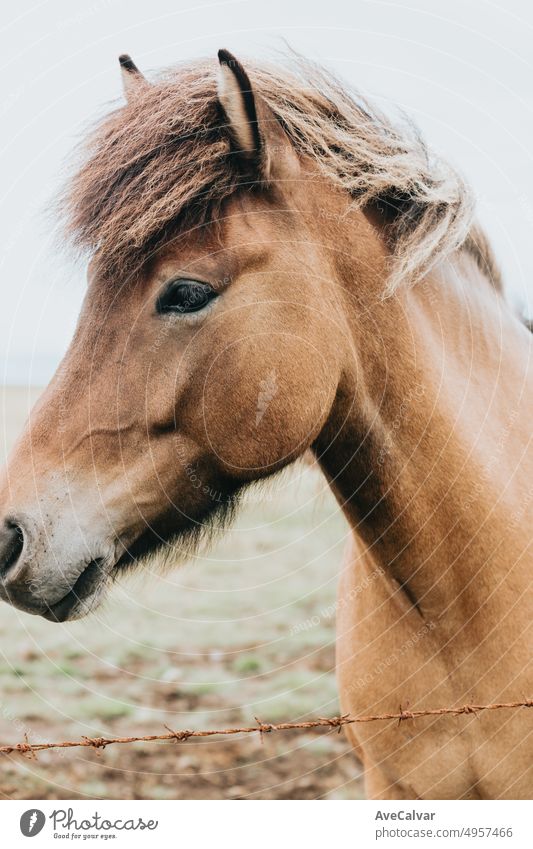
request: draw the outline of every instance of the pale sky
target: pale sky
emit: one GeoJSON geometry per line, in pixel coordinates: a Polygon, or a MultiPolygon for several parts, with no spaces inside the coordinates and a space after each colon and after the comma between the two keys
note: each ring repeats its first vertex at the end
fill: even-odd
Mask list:
{"type": "Polygon", "coordinates": [[[493,241],[510,293],[533,314],[533,158],[533,77],[532,73],[533,5],[524,0],[446,0],[391,0],[230,0],[222,2],[183,0],[24,0],[3,2],[0,32],[0,115],[2,122],[0,161],[0,260],[1,282],[0,340],[0,381],[43,384],[49,377],[69,342],[84,291],[84,269],[73,265],[51,240],[53,231],[47,207],[61,183],[62,163],[84,130],[121,92],[117,55],[128,51],[144,72],[184,59],[204,55],[216,57],[217,49],[224,46],[239,56],[272,56],[286,41],[299,51],[328,66],[368,95],[398,103],[414,117],[432,146],[455,163],[477,191],[479,215],[493,241]]]}

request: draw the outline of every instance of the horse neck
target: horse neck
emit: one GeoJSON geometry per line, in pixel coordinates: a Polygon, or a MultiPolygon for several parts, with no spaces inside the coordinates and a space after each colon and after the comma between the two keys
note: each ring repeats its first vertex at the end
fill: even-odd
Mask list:
{"type": "Polygon", "coordinates": [[[421,607],[444,609],[460,594],[462,607],[457,621],[464,617],[463,605],[479,605],[480,582],[473,581],[481,568],[489,568],[494,583],[513,561],[517,582],[527,584],[529,571],[522,567],[523,543],[517,530],[509,540],[510,516],[523,508],[532,484],[521,453],[529,438],[528,406],[532,384],[526,373],[529,336],[466,253],[418,285],[386,300],[375,299],[370,309],[354,308],[353,292],[362,289],[361,280],[344,279],[341,286],[351,295],[345,301],[346,324],[351,342],[333,411],[314,449],[355,534],[364,541],[368,555],[405,587],[410,598],[421,599],[421,607]],[[505,558],[500,548],[505,539],[505,558]]]}

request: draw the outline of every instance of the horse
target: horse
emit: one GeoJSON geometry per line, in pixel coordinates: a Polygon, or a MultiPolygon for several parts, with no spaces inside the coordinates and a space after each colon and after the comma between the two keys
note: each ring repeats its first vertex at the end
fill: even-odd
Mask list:
{"type": "MultiPolygon", "coordinates": [[[[126,100],[102,120],[86,139],[58,205],[70,242],[88,261],[88,286],[73,340],[8,459],[0,485],[0,593],[13,606],[57,623],[93,612],[115,580],[136,566],[172,564],[230,521],[246,488],[275,474],[311,451],[351,528],[337,602],[337,672],[342,711],[354,715],[516,699],[531,693],[531,522],[533,515],[530,335],[505,298],[503,283],[486,236],[476,222],[471,190],[452,167],[431,152],[408,119],[382,112],[320,67],[300,57],[287,68],[261,61],[244,65],[224,49],[215,60],[194,60],[148,80],[128,56],[120,57],[126,100]]],[[[364,767],[366,795],[374,799],[532,798],[531,714],[524,711],[347,725],[347,734],[364,767]]]]}

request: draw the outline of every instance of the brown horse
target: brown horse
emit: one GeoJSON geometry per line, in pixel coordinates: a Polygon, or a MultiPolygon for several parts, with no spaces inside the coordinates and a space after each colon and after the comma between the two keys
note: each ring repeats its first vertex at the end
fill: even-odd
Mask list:
{"type": "MultiPolygon", "coordinates": [[[[12,454],[1,485],[1,596],[23,610],[62,622],[92,611],[115,576],[152,556],[174,562],[177,550],[195,545],[204,530],[228,518],[246,485],[277,472],[311,448],[353,529],[338,603],[338,676],[343,710],[354,714],[522,698],[533,693],[531,666],[531,539],[533,460],[530,449],[532,384],[529,360],[531,337],[507,305],[489,247],[473,220],[469,193],[453,170],[431,156],[408,122],[394,123],[318,69],[302,61],[293,72],[251,64],[250,77],[230,53],[220,50],[219,63],[197,62],[148,83],[127,56],[121,59],[128,100],[96,129],[63,201],[71,235],[92,257],[87,294],[73,342],[12,454]]],[[[368,796],[376,798],[531,798],[533,787],[532,715],[528,711],[350,727],[349,735],[364,764],[368,796]]]]}

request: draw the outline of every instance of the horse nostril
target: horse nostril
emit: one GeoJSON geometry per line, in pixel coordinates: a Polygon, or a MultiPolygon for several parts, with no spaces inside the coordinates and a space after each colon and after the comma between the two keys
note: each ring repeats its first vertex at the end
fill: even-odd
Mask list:
{"type": "Polygon", "coordinates": [[[24,534],[20,525],[12,521],[7,521],[4,528],[0,533],[0,577],[6,578],[19,559],[24,545],[24,534]]]}

